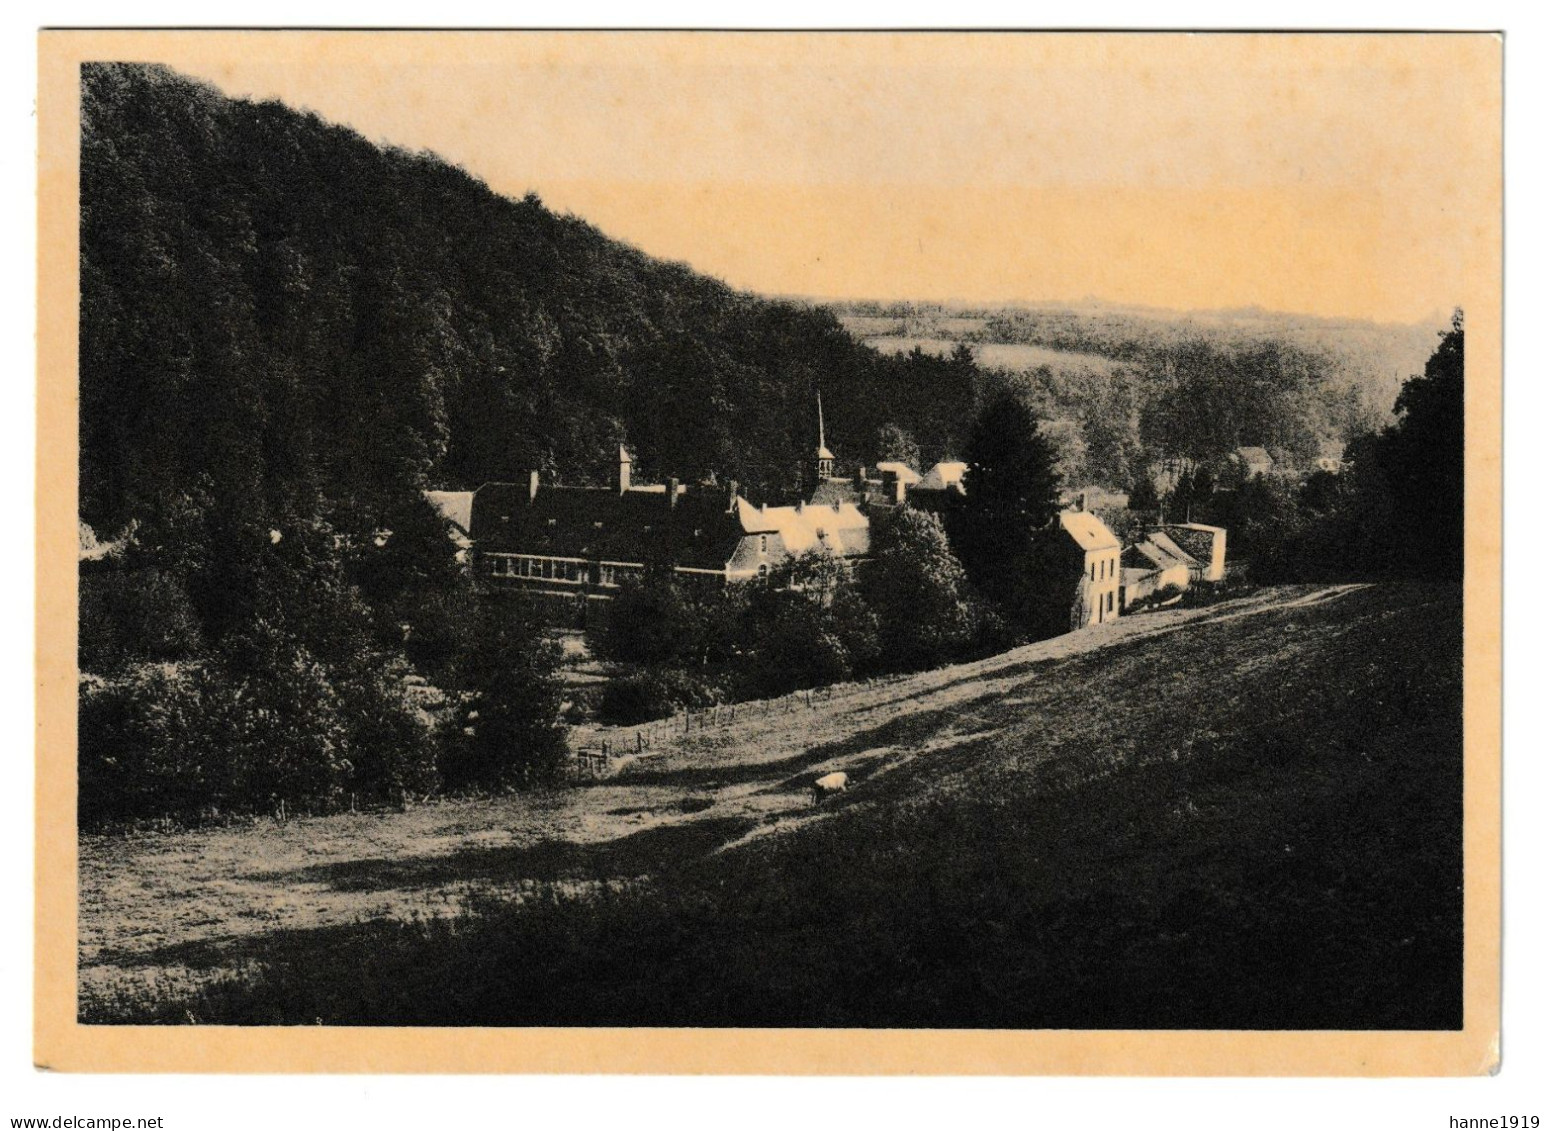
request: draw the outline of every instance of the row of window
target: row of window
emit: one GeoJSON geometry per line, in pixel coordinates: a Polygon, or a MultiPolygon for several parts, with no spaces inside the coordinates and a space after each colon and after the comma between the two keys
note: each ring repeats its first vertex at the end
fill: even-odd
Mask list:
{"type": "Polygon", "coordinates": [[[502,555],[487,555],[489,576],[499,578],[530,578],[569,584],[591,582],[608,587],[617,586],[624,577],[641,573],[643,567],[637,564],[621,563],[600,563],[596,565],[581,559],[555,558],[526,555],[502,555]]]}
{"type": "Polygon", "coordinates": [[[1116,557],[1105,557],[1091,563],[1090,568],[1090,580],[1095,581],[1102,580],[1116,576],[1117,572],[1118,561],[1116,557]]]}

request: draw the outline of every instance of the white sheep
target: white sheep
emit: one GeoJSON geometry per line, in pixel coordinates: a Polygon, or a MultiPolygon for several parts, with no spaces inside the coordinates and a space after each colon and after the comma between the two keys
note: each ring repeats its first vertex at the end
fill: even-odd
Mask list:
{"type": "Polygon", "coordinates": [[[848,775],[843,772],[831,772],[815,780],[812,784],[812,804],[819,804],[827,796],[846,791],[848,786],[848,775]]]}

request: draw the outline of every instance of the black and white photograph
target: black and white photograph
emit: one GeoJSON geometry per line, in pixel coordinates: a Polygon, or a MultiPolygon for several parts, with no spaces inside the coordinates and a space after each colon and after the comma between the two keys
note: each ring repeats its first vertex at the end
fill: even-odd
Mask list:
{"type": "MultiPolygon", "coordinates": [[[[399,1028],[1454,1034],[1494,1024],[1498,964],[1498,861],[1464,856],[1492,840],[1498,797],[1465,814],[1465,767],[1498,777],[1499,743],[1465,729],[1465,580],[1499,594],[1499,476],[1474,458],[1499,438],[1500,40],[1487,34],[642,32],[96,33],[87,49],[54,32],[74,84],[72,250],[74,565],[68,694],[73,701],[73,1029],[399,1028]]],[[[1471,633],[1500,613],[1471,603],[1471,633]]]]}

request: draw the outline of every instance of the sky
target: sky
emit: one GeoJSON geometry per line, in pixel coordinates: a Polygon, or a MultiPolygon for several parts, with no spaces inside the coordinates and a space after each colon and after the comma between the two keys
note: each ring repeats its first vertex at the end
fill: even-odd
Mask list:
{"type": "Polygon", "coordinates": [[[1096,300],[1184,309],[1244,306],[1391,321],[1432,320],[1468,300],[1463,282],[1490,262],[1499,224],[1499,42],[1488,36],[1386,35],[480,33],[458,34],[175,33],[126,42],[120,57],[161,60],[237,96],[275,97],[387,143],[437,152],[510,196],[535,190],[553,210],[573,212],[632,245],[760,293],[981,303],[1096,300]]]}

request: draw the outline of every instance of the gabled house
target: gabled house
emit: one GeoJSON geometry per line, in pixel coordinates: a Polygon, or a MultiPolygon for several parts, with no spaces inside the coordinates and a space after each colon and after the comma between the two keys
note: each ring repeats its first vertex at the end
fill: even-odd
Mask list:
{"type": "Polygon", "coordinates": [[[1121,557],[1121,604],[1127,609],[1138,601],[1170,588],[1181,591],[1187,588],[1200,570],[1200,563],[1182,549],[1164,533],[1154,530],[1140,542],[1125,548],[1121,557]]]}
{"type": "Polygon", "coordinates": [[[1251,479],[1257,475],[1268,475],[1274,468],[1275,462],[1266,449],[1261,446],[1246,446],[1237,448],[1230,458],[1236,465],[1243,479],[1251,479]]]}
{"type": "Polygon", "coordinates": [[[1191,579],[1197,581],[1220,582],[1225,576],[1227,530],[1220,527],[1197,523],[1170,523],[1151,528],[1150,534],[1165,536],[1196,563],[1191,568],[1191,579]]]}
{"type": "Polygon", "coordinates": [[[1060,534],[1054,559],[1064,565],[1045,582],[1061,592],[1072,592],[1070,627],[1076,629],[1107,622],[1119,616],[1120,555],[1121,547],[1118,539],[1096,515],[1082,511],[1066,511],[1059,514],[1056,523],[1060,534]]]}

